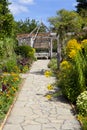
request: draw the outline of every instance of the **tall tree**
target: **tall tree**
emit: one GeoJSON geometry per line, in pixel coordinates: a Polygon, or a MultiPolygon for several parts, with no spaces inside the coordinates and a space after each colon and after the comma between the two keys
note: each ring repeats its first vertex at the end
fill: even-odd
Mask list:
{"type": "Polygon", "coordinates": [[[31,21],[28,17],[25,21],[21,20],[17,22],[16,23],[16,34],[24,33],[22,34],[26,33],[29,33],[34,29],[37,27],[38,22],[33,19],[31,21]]]}
{"type": "Polygon", "coordinates": [[[77,0],[77,7],[76,5],[77,11],[81,16],[86,17],[87,17],[87,0],[77,0]]]}
{"type": "MultiPolygon", "coordinates": [[[[16,23],[16,34],[20,34],[20,33],[24,34],[25,33],[29,33],[33,31],[40,23],[34,19],[30,20],[29,18],[25,18],[27,19],[23,21],[24,20],[21,20],[17,22],[16,23]]],[[[43,25],[42,25],[39,31],[40,32],[46,32],[46,27],[43,25]]],[[[36,31],[37,31],[37,30],[36,29],[36,31]]]]}
{"type": "Polygon", "coordinates": [[[12,36],[13,32],[14,20],[13,16],[10,12],[9,8],[8,7],[10,3],[9,4],[8,0],[0,0],[0,37],[8,36],[12,36]]]}

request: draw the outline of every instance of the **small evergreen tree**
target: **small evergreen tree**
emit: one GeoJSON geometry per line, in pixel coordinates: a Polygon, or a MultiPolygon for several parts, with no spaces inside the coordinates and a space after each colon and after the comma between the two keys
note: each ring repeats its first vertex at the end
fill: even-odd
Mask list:
{"type": "Polygon", "coordinates": [[[14,20],[13,16],[10,12],[9,8],[8,7],[10,3],[9,4],[8,0],[0,0],[0,37],[2,38],[6,36],[12,36],[13,32],[14,20]]]}

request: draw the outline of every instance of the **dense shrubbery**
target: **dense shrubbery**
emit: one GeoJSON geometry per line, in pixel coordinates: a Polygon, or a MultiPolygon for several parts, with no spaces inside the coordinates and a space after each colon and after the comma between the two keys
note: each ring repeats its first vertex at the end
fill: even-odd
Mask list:
{"type": "Polygon", "coordinates": [[[11,38],[4,38],[0,40],[0,72],[14,72],[18,73],[20,72],[24,72],[28,71],[30,66],[32,62],[35,58],[34,56],[35,50],[29,46],[24,45],[22,46],[16,46],[14,40],[11,38]],[[15,51],[17,53],[17,57],[15,53],[15,51]],[[15,50],[14,52],[14,48],[16,48],[15,50]]]}
{"type": "Polygon", "coordinates": [[[24,72],[28,71],[30,66],[35,59],[35,52],[34,48],[31,47],[27,45],[23,45],[21,46],[17,46],[15,49],[15,51],[17,55],[17,63],[20,70],[20,72],[24,72]]]}
{"type": "Polygon", "coordinates": [[[14,45],[14,40],[11,38],[2,38],[4,39],[0,39],[0,72],[5,72],[3,71],[10,72],[14,71],[14,67],[17,66],[16,55],[14,51],[15,43],[14,45]]]}
{"type": "MultiPolygon", "coordinates": [[[[60,70],[57,75],[58,79],[57,78],[58,87],[60,87],[64,96],[70,101],[75,104],[76,104],[78,113],[78,119],[83,125],[83,130],[86,130],[87,128],[87,90],[86,92],[87,88],[87,41],[86,39],[80,42],[80,43],[76,41],[78,40],[73,39],[68,42],[65,50],[66,50],[65,54],[66,54],[63,60],[60,65],[60,70]]],[[[52,60],[48,66],[55,69],[56,63],[52,60]]]]}
{"type": "Polygon", "coordinates": [[[22,45],[24,46],[17,46],[15,50],[16,54],[19,55],[20,55],[25,58],[30,58],[28,59],[34,60],[35,57],[34,56],[35,50],[31,47],[27,45],[22,45]]]}
{"type": "Polygon", "coordinates": [[[85,50],[83,55],[83,43],[79,44],[81,43],[79,43],[74,39],[72,40],[70,40],[67,45],[66,50],[67,51],[66,54],[67,54],[66,56],[66,60],[61,63],[60,68],[59,83],[59,85],[62,89],[63,93],[71,102],[75,103],[78,95],[82,92],[86,90],[86,75],[85,71],[86,65],[86,60],[84,54],[85,56],[85,50]]]}
{"type": "Polygon", "coordinates": [[[83,129],[86,130],[87,128],[87,124],[86,126],[87,122],[87,92],[86,94],[87,86],[87,40],[84,40],[79,43],[78,43],[75,39],[71,40],[67,43],[66,50],[66,54],[65,58],[62,62],[60,66],[60,72],[58,78],[59,76],[58,82],[59,80],[58,84],[60,88],[61,86],[63,94],[73,103],[76,103],[78,112],[80,119],[78,119],[82,122],[83,126],[83,129]]]}
{"type": "Polygon", "coordinates": [[[55,58],[51,59],[51,60],[48,65],[49,69],[50,67],[51,69],[55,74],[57,70],[57,60],[58,59],[55,58]]]}
{"type": "Polygon", "coordinates": [[[34,51],[35,53],[34,49],[28,46],[20,46],[16,47],[14,40],[11,38],[2,38],[4,39],[0,39],[0,122],[1,122],[8,110],[13,101],[13,100],[15,93],[18,89],[18,85],[20,80],[19,73],[24,73],[28,71],[30,66],[32,62],[35,58],[34,55],[34,51]],[[16,54],[15,51],[15,47],[16,49],[16,54]]]}

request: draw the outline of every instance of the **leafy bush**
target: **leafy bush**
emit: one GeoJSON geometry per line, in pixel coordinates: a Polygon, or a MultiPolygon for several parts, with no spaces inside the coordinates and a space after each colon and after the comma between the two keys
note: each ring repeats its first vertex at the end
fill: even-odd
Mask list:
{"type": "MultiPolygon", "coordinates": [[[[3,64],[2,68],[3,67],[2,70],[3,70],[3,72],[17,72],[18,73],[19,72],[19,69],[17,68],[17,61],[16,61],[16,57],[15,56],[12,56],[12,57],[8,58],[8,60],[5,62],[5,64],[3,64]]],[[[4,62],[3,62],[4,63],[4,62]]]]}
{"type": "Polygon", "coordinates": [[[80,94],[77,98],[76,104],[77,106],[77,110],[78,108],[79,114],[80,114],[84,116],[87,116],[87,91],[84,91],[84,92],[80,94]]]}
{"type": "Polygon", "coordinates": [[[54,58],[52,59],[51,59],[48,65],[49,69],[50,67],[52,71],[53,70],[55,73],[57,69],[57,60],[58,59],[54,58]]]}
{"type": "Polygon", "coordinates": [[[21,73],[24,73],[28,71],[32,63],[32,60],[27,58],[19,57],[17,59],[17,64],[19,69],[21,73]]]}
{"type": "Polygon", "coordinates": [[[11,72],[12,71],[14,66],[17,65],[16,62],[16,56],[14,50],[14,45],[15,47],[14,40],[11,38],[6,38],[8,37],[1,39],[0,40],[0,72],[5,71],[11,72]]]}
{"type": "Polygon", "coordinates": [[[22,45],[24,46],[17,46],[15,50],[15,51],[17,55],[21,55],[22,57],[27,58],[34,60],[35,59],[34,52],[35,54],[35,50],[31,47],[27,45],[22,45]]]}
{"type": "Polygon", "coordinates": [[[13,55],[14,53],[14,45],[15,47],[14,40],[11,38],[3,38],[5,39],[0,39],[0,60],[4,60],[5,59],[13,55]],[[3,58],[4,59],[2,59],[2,58],[3,58]]]}
{"type": "Polygon", "coordinates": [[[76,99],[79,94],[79,92],[77,86],[77,80],[78,76],[76,72],[75,72],[73,67],[71,63],[70,65],[70,62],[66,61],[63,61],[61,64],[61,71],[58,76],[59,78],[58,82],[58,86],[62,88],[62,92],[71,102],[75,102],[76,99]],[[74,76],[75,74],[75,78],[74,76]]]}

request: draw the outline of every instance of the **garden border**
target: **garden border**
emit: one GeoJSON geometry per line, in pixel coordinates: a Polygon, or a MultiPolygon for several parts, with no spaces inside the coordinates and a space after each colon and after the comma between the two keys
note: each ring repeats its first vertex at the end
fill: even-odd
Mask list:
{"type": "Polygon", "coordinates": [[[22,83],[19,84],[19,89],[15,94],[15,98],[14,96],[13,102],[10,106],[10,107],[4,119],[0,125],[0,130],[3,130],[3,128],[10,114],[12,109],[13,109],[14,105],[17,100],[19,94],[25,82],[26,78],[20,80],[24,80],[20,82],[22,83]]]}

